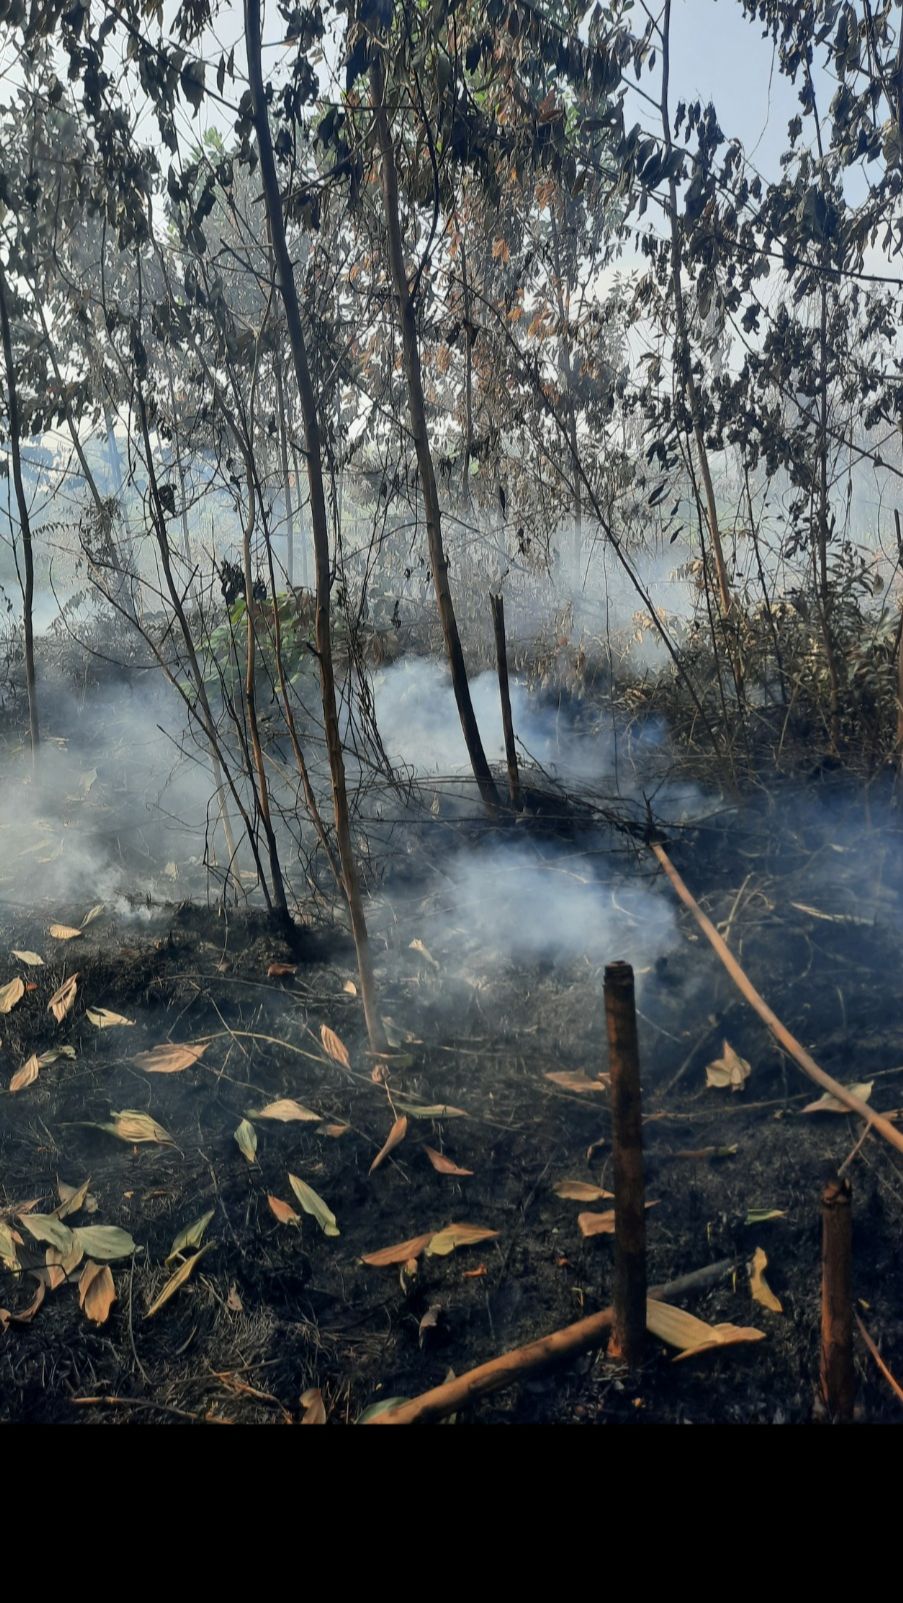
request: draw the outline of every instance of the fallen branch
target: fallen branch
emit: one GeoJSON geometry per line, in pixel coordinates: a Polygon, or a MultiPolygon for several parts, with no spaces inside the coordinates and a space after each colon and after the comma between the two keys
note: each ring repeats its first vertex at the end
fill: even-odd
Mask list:
{"type": "Polygon", "coordinates": [[[822,1070],[798,1040],[783,1025],[756,989],[711,922],[703,912],[659,843],[650,842],[651,850],[666,874],[679,898],[691,913],[739,990],[767,1026],[781,1047],[792,1057],[807,1076],[867,1122],[899,1151],[903,1153],[903,1134],[859,1097],[822,1070]]]}
{"type": "MultiPolygon", "coordinates": [[[[459,1376],[367,1422],[373,1425],[400,1425],[432,1422],[483,1396],[507,1387],[551,1363],[571,1359],[597,1346],[612,1325],[613,1307],[607,1308],[565,1328],[509,1352],[459,1376]]],[[[649,1298],[666,1301],[713,1285],[737,1265],[737,1259],[725,1259],[650,1290],[649,1298]]]]}

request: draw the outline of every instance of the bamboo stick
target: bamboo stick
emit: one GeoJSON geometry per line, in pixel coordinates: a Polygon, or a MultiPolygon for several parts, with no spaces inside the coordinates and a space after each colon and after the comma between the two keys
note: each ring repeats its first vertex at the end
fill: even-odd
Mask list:
{"type": "Polygon", "coordinates": [[[615,1236],[613,1301],[613,1340],[619,1354],[632,1369],[641,1363],[645,1341],[647,1289],[644,1168],[643,1163],[641,1089],[633,972],[629,964],[619,961],[605,968],[604,989],[612,1099],[615,1208],[615,1236]]]}
{"type": "Polygon", "coordinates": [[[838,1421],[852,1420],[855,1397],[855,1377],[853,1357],[852,1246],[851,1188],[848,1179],[832,1178],[825,1186],[822,1198],[822,1261],[820,1385],[822,1396],[830,1417],[838,1421]]]}
{"type": "Polygon", "coordinates": [[[691,913],[739,990],[767,1026],[781,1047],[792,1057],[807,1076],[867,1122],[899,1151],[903,1153],[903,1134],[859,1097],[822,1070],[805,1048],[783,1025],[754,986],[709,919],[702,911],[660,844],[651,841],[650,849],[665,872],[678,896],[691,913]]]}
{"type": "MultiPolygon", "coordinates": [[[[401,1425],[433,1422],[450,1414],[466,1404],[518,1381],[553,1362],[570,1359],[599,1345],[612,1323],[613,1309],[609,1307],[563,1329],[502,1355],[408,1401],[398,1407],[367,1422],[373,1425],[401,1425]]],[[[649,1298],[667,1301],[709,1287],[736,1267],[737,1259],[725,1259],[649,1290],[649,1298]]]]}

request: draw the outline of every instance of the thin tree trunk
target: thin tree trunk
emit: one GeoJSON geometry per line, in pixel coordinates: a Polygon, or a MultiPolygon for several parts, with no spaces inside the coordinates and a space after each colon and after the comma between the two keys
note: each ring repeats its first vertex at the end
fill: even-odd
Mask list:
{"type": "Polygon", "coordinates": [[[28,504],[21,471],[21,449],[20,420],[10,324],[8,286],[4,270],[0,263],[0,332],[6,370],[8,405],[8,430],[13,480],[17,503],[23,551],[24,579],[22,590],[26,681],[31,749],[34,757],[40,741],[35,671],[33,622],[34,574],[32,535],[28,504]]]}
{"type": "Polygon", "coordinates": [[[285,222],[273,149],[261,61],[261,0],[244,0],[244,21],[252,115],[257,137],[262,184],[278,288],[282,297],[303,418],[316,568],[316,645],[319,664],[325,735],[330,767],[339,858],[357,956],[363,1004],[371,1048],[377,1052],[386,1050],[385,1034],[378,1008],[372,958],[352,842],[342,745],[339,724],[332,653],[330,610],[331,583],[328,521],[323,479],[319,419],[292,265],[287,244],[285,222]]]}
{"type": "Polygon", "coordinates": [[[498,675],[511,804],[517,810],[520,806],[520,785],[510,695],[504,610],[504,599],[502,595],[491,593],[490,598],[496,648],[498,675]]]}
{"type": "Polygon", "coordinates": [[[442,533],[440,505],[428,433],[414,305],[404,261],[395,153],[385,100],[385,80],[381,57],[376,58],[370,68],[372,107],[380,156],[390,272],[396,295],[406,377],[411,430],[414,439],[425,512],[430,562],[456,702],[471,766],[485,806],[491,811],[498,807],[499,798],[484,751],[471,698],[467,672],[452,599],[442,533]]]}
{"type": "Polygon", "coordinates": [[[286,532],[287,536],[286,557],[286,575],[289,588],[293,588],[294,578],[294,514],[291,489],[288,456],[288,428],[285,404],[284,388],[282,378],[281,359],[275,363],[275,372],[279,421],[281,465],[286,513],[286,532]]]}

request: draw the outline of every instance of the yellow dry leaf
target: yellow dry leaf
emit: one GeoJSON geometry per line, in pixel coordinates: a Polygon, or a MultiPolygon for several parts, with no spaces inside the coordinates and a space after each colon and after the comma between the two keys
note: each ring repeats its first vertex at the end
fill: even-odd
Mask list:
{"type": "Polygon", "coordinates": [[[197,1044],[186,1044],[164,1043],[146,1052],[135,1054],[132,1060],[139,1068],[151,1073],[171,1073],[180,1072],[196,1063],[203,1055],[209,1043],[205,1042],[197,1044]]]}
{"type": "Polygon", "coordinates": [[[357,996],[358,992],[357,987],[353,981],[349,979],[344,983],[342,988],[343,992],[352,996],[357,996]]]}
{"type": "Polygon", "coordinates": [[[419,1256],[431,1241],[433,1233],[429,1232],[362,1257],[360,1262],[375,1267],[386,1267],[398,1264],[405,1264],[419,1256]]]}
{"type": "Polygon", "coordinates": [[[564,1089],[580,1094],[607,1092],[610,1087],[610,1078],[606,1075],[592,1080],[582,1071],[558,1071],[545,1074],[545,1078],[564,1089]]]}
{"type": "Polygon", "coordinates": [[[409,944],[410,949],[418,953],[431,966],[437,971],[440,969],[440,965],[427,948],[421,939],[418,938],[411,941],[409,944]]]}
{"type": "Polygon", "coordinates": [[[249,1112],[249,1118],[276,1120],[280,1122],[302,1121],[307,1122],[320,1122],[321,1116],[292,1099],[279,1099],[260,1109],[249,1112]]]}
{"type": "Polygon", "coordinates": [[[679,1358],[690,1357],[713,1348],[764,1339],[765,1333],[750,1327],[739,1327],[729,1324],[711,1325],[674,1306],[650,1299],[647,1303],[647,1328],[667,1344],[679,1348],[679,1358]]]}
{"type": "Polygon", "coordinates": [[[94,1026],[100,1029],[110,1028],[116,1026],[133,1026],[136,1022],[104,1007],[88,1007],[86,1011],[86,1017],[94,1026]]]}
{"type": "Polygon", "coordinates": [[[708,1086],[716,1088],[728,1088],[738,1093],[743,1087],[751,1072],[751,1064],[739,1056],[726,1040],[723,1043],[723,1054],[721,1058],[712,1061],[706,1068],[706,1082],[708,1086]]]}
{"type": "Polygon", "coordinates": [[[498,1237],[499,1231],[468,1224],[451,1224],[432,1236],[426,1251],[426,1256],[446,1256],[460,1246],[475,1244],[498,1237]]]}
{"type": "MultiPolygon", "coordinates": [[[[820,1098],[804,1107],[802,1112],[807,1114],[828,1112],[842,1114],[850,1114],[850,1108],[831,1093],[825,1093],[820,1098]]],[[[873,1081],[851,1085],[845,1088],[864,1102],[869,1101],[873,1088],[873,1081]]]]}
{"type": "Polygon", "coordinates": [[[25,1088],[37,1080],[40,1069],[40,1061],[37,1054],[33,1054],[16,1072],[10,1082],[9,1089],[11,1093],[15,1093],[25,1088]]]}
{"type": "Polygon", "coordinates": [[[62,941],[68,941],[80,937],[83,932],[79,929],[59,924],[52,924],[49,928],[49,933],[52,938],[62,941]]]}
{"type": "Polygon", "coordinates": [[[327,1419],[325,1406],[320,1388],[310,1388],[299,1399],[304,1412],[301,1422],[302,1425],[325,1425],[327,1419]]]}
{"type": "Polygon", "coordinates": [[[347,1049],[341,1039],[327,1025],[323,1024],[320,1031],[320,1036],[323,1047],[329,1057],[343,1066],[350,1069],[350,1059],[347,1049]]]}
{"type": "Polygon", "coordinates": [[[28,950],[14,950],[11,955],[15,958],[29,966],[44,966],[44,961],[39,955],[32,951],[28,950]]]}
{"type": "Polygon", "coordinates": [[[613,1193],[593,1184],[574,1180],[563,1180],[552,1188],[558,1197],[568,1200],[591,1202],[613,1197],[613,1193]]]}
{"type": "Polygon", "coordinates": [[[145,1317],[150,1318],[160,1311],[171,1298],[188,1280],[197,1264],[203,1256],[215,1246],[216,1242],[210,1242],[205,1245],[192,1257],[186,1260],[174,1273],[166,1283],[161,1292],[151,1305],[145,1317]]]}
{"type": "Polygon", "coordinates": [[[77,991],[77,985],[78,973],[70,976],[58,989],[51,998],[48,1004],[49,1009],[58,1023],[64,1019],[73,1006],[77,991]]]}
{"type": "Polygon", "coordinates": [[[117,1298],[112,1274],[108,1265],[101,1265],[89,1260],[85,1266],[79,1281],[79,1302],[88,1319],[97,1324],[105,1323],[117,1298]]]}
{"type": "Polygon", "coordinates": [[[389,1153],[405,1139],[408,1128],[408,1120],[406,1116],[400,1116],[395,1121],[383,1146],[377,1154],[370,1167],[369,1173],[372,1174],[382,1163],[389,1153]]]}
{"type": "Polygon", "coordinates": [[[25,994],[25,982],[18,976],[0,988],[0,1014],[9,1014],[25,994]]]}
{"type": "Polygon", "coordinates": [[[749,1266],[750,1278],[750,1288],[753,1299],[768,1310],[777,1313],[783,1313],[782,1304],[767,1283],[764,1274],[768,1261],[765,1251],[757,1246],[749,1266]]]}

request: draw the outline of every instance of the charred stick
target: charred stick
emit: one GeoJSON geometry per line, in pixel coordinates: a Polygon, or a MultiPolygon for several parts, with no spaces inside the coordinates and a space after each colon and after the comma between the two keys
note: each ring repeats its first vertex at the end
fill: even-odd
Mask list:
{"type": "Polygon", "coordinates": [[[849,1179],[832,1178],[825,1186],[822,1197],[821,1359],[820,1374],[821,1393],[830,1417],[835,1420],[848,1421],[852,1418],[855,1395],[855,1379],[853,1359],[852,1239],[851,1190],[849,1179]]]}
{"type": "Polygon", "coordinates": [[[491,592],[490,597],[494,628],[497,664],[511,805],[517,810],[520,806],[520,786],[510,696],[504,611],[504,597],[491,592]]]}
{"type": "Polygon", "coordinates": [[[640,1073],[633,971],[629,964],[619,961],[605,968],[604,989],[613,1118],[613,1159],[615,1198],[614,1311],[613,1337],[619,1353],[631,1368],[641,1363],[645,1339],[647,1287],[644,1178],[640,1073]]]}
{"type": "MultiPolygon", "coordinates": [[[[612,1324],[614,1309],[610,1307],[547,1336],[515,1349],[418,1396],[368,1422],[374,1425],[401,1425],[427,1423],[443,1418],[470,1402],[515,1383],[551,1363],[571,1359],[600,1345],[612,1324]]],[[[736,1267],[737,1259],[726,1259],[651,1289],[648,1295],[654,1300],[669,1301],[713,1285],[736,1267]]]]}

